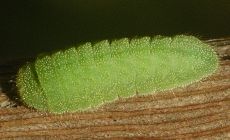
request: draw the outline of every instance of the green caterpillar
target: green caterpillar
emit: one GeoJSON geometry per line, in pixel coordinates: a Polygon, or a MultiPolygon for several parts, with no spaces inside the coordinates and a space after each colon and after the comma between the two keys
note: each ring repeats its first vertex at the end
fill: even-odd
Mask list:
{"type": "Polygon", "coordinates": [[[212,48],[195,37],[191,36],[178,35],[174,37],[165,37],[157,36],[153,38],[149,37],[145,37],[130,39],[124,38],[110,42],[106,40],[101,41],[94,44],[88,43],[62,51],[57,52],[51,55],[47,55],[42,57],[38,57],[34,63],[28,63],[19,69],[17,80],[17,86],[19,90],[19,95],[24,103],[31,107],[44,111],[55,113],[59,113],[81,111],[97,107],[106,102],[110,102],[115,100],[119,97],[131,97],[137,93],[144,95],[187,85],[206,77],[215,72],[218,67],[218,57],[212,48]]]}

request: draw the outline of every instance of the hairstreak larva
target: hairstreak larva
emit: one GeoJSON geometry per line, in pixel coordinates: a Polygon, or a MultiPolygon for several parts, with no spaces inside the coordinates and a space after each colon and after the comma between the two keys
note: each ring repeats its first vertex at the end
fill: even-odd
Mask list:
{"type": "Polygon", "coordinates": [[[75,47],[37,58],[35,62],[26,64],[19,70],[17,78],[17,86],[19,90],[19,94],[23,102],[29,106],[37,109],[54,113],[59,113],[81,111],[91,108],[95,108],[105,102],[110,102],[120,97],[129,97],[135,95],[136,92],[143,95],[174,88],[184,86],[208,76],[217,70],[218,66],[218,57],[212,48],[198,39],[192,36],[179,35],[174,37],[163,37],[159,36],[153,37],[143,37],[131,39],[125,38],[112,41],[105,40],[92,44],[88,42],[75,48],[75,47]]]}

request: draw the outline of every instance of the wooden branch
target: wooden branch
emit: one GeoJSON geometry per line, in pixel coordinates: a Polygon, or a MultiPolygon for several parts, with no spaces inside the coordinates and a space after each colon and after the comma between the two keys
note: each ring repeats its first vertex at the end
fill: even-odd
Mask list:
{"type": "Polygon", "coordinates": [[[207,40],[206,42],[214,46],[215,49],[220,57],[220,68],[215,74],[197,83],[195,83],[185,88],[179,88],[171,91],[163,92],[147,96],[137,96],[126,99],[121,99],[113,103],[107,104],[95,111],[76,113],[72,113],[61,115],[54,115],[29,109],[21,105],[14,106],[4,93],[1,93],[0,100],[0,139],[73,139],[100,138],[104,139],[108,138],[119,139],[202,139],[230,139],[230,38],[224,38],[220,39],[207,40]]]}

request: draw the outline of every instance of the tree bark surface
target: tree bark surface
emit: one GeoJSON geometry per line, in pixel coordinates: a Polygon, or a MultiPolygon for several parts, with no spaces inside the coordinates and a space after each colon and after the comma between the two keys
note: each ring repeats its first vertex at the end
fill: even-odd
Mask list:
{"type": "MultiPolygon", "coordinates": [[[[136,96],[126,99],[120,99],[112,103],[106,104],[93,111],[63,114],[64,115],[56,115],[37,111],[15,103],[9,99],[5,92],[0,93],[0,139],[75,139],[94,139],[98,138],[105,139],[230,139],[230,38],[222,38],[218,39],[206,40],[207,43],[211,44],[218,54],[220,59],[220,66],[217,72],[211,76],[189,86],[168,91],[156,93],[146,96],[136,96]]],[[[0,75],[1,78],[5,75],[0,75]]]]}

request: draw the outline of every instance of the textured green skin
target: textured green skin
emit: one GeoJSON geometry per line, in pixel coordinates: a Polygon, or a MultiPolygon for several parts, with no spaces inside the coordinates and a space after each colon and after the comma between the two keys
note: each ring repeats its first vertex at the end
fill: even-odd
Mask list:
{"type": "Polygon", "coordinates": [[[73,47],[67,50],[58,52],[51,55],[40,57],[33,63],[28,63],[18,70],[17,84],[21,98],[25,104],[36,109],[55,113],[59,113],[81,111],[98,106],[105,102],[110,102],[120,97],[129,97],[135,95],[135,93],[144,94],[148,94],[159,91],[166,90],[187,85],[208,76],[217,70],[218,66],[218,58],[215,52],[206,44],[194,37],[181,35],[172,38],[168,37],[162,37],[158,36],[154,38],[146,37],[131,39],[124,38],[119,40],[115,40],[110,43],[106,40],[97,43],[93,45],[86,43],[77,48],[73,47]]]}

